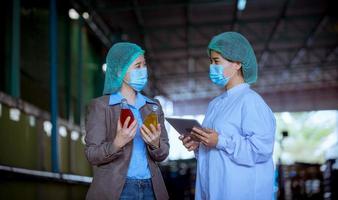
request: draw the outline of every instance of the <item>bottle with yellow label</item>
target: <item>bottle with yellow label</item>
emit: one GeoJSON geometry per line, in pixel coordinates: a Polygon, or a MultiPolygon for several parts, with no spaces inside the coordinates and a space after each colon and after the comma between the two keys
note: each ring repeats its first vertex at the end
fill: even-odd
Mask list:
{"type": "Polygon", "coordinates": [[[158,117],[156,113],[158,109],[158,106],[157,105],[153,105],[152,108],[152,112],[146,116],[144,122],[143,122],[146,127],[150,130],[151,130],[151,128],[150,124],[153,124],[154,127],[157,128],[158,122],[158,117]]]}

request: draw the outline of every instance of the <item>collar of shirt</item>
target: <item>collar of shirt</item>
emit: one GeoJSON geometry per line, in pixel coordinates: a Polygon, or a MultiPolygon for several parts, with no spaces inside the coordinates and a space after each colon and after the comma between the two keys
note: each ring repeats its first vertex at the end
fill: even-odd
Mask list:
{"type": "MultiPolygon", "coordinates": [[[[156,104],[156,102],[145,96],[138,92],[136,96],[135,105],[128,105],[133,107],[139,109],[145,105],[146,103],[155,104],[156,104]]],[[[122,99],[124,98],[122,94],[120,92],[116,92],[118,93],[111,94],[109,100],[109,105],[113,105],[120,104],[122,99]]]]}
{"type": "Polygon", "coordinates": [[[227,97],[235,95],[239,93],[246,88],[250,87],[250,85],[246,83],[242,83],[238,85],[234,87],[233,87],[222,94],[221,97],[222,99],[227,97]]]}

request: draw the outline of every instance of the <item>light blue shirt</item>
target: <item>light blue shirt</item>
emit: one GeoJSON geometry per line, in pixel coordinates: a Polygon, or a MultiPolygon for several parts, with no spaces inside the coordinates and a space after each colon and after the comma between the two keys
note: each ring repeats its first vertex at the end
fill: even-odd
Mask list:
{"type": "Polygon", "coordinates": [[[196,155],[198,161],[196,187],[196,199],[225,200],[273,200],[274,168],[272,157],[274,143],[275,129],[275,119],[273,114],[269,107],[259,95],[251,89],[248,84],[243,83],[225,92],[211,101],[208,107],[205,118],[202,126],[213,129],[219,134],[218,139],[218,145],[214,148],[208,148],[201,144],[196,155]]]}
{"type": "MultiPolygon", "coordinates": [[[[147,152],[146,145],[142,138],[140,131],[140,127],[143,125],[143,120],[141,115],[140,108],[144,106],[147,102],[155,104],[155,102],[139,93],[137,93],[135,105],[129,105],[130,108],[133,114],[135,119],[137,120],[138,126],[136,134],[133,140],[133,146],[131,158],[127,174],[127,177],[133,179],[147,179],[151,178],[151,175],[147,159],[147,152]]],[[[109,101],[109,105],[115,105],[120,103],[123,98],[120,92],[111,94],[109,101]]]]}

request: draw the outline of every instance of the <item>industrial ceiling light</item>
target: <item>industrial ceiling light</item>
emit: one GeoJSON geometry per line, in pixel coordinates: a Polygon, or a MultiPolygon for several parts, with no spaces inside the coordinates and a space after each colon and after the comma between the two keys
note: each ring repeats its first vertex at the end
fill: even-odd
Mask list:
{"type": "Polygon", "coordinates": [[[246,0],[238,0],[237,4],[237,8],[239,11],[243,11],[245,9],[246,5],[246,0]]]}
{"type": "Polygon", "coordinates": [[[107,67],[106,63],[105,62],[102,66],[102,70],[105,74],[107,67]]]}
{"type": "Polygon", "coordinates": [[[68,137],[67,136],[67,131],[65,127],[64,126],[60,126],[59,129],[59,135],[64,138],[68,137]]]}
{"type": "Polygon", "coordinates": [[[43,124],[43,128],[47,136],[50,137],[51,135],[52,125],[50,121],[44,121],[43,124]]]}
{"type": "Polygon", "coordinates": [[[19,109],[15,108],[10,108],[9,112],[9,116],[12,121],[20,121],[20,113],[21,113],[19,109]]]}
{"type": "Polygon", "coordinates": [[[71,140],[76,141],[79,139],[79,133],[76,131],[72,131],[71,134],[71,140]]]}
{"type": "MultiPolygon", "coordinates": [[[[70,18],[71,19],[75,20],[79,19],[80,15],[78,13],[75,9],[71,8],[71,10],[70,8],[68,14],[70,18]]],[[[89,18],[89,15],[88,16],[89,18]]]]}
{"type": "Polygon", "coordinates": [[[36,121],[35,117],[31,115],[30,117],[29,115],[29,124],[31,127],[35,127],[36,123],[36,121]]]}
{"type": "Polygon", "coordinates": [[[83,18],[87,20],[87,18],[88,20],[90,16],[88,12],[84,12],[82,15],[83,18]]]}

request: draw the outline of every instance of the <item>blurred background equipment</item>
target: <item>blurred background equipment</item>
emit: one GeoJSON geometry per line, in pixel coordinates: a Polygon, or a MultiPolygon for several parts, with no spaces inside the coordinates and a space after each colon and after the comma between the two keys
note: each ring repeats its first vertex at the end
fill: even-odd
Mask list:
{"type": "MultiPolygon", "coordinates": [[[[0,32],[0,199],[83,199],[92,179],[92,170],[84,155],[84,127],[86,106],[91,99],[102,95],[104,76],[106,70],[105,57],[110,46],[119,41],[130,41],[141,45],[146,51],[146,57],[150,78],[145,93],[160,100],[166,116],[197,119],[201,124],[208,104],[212,98],[221,93],[222,89],[212,84],[208,78],[209,60],[206,50],[208,43],[214,35],[227,31],[238,31],[248,38],[254,48],[259,66],[259,80],[252,87],[261,94],[275,113],[277,125],[274,159],[276,164],[276,199],[337,199],[338,115],[338,32],[337,0],[276,0],[272,1],[256,0],[112,0],[6,0],[1,3],[2,28],[0,32]]],[[[178,133],[167,123],[171,147],[168,159],[160,165],[171,199],[193,199],[196,164],[193,153],[185,150],[178,138],[178,133]]]]}

